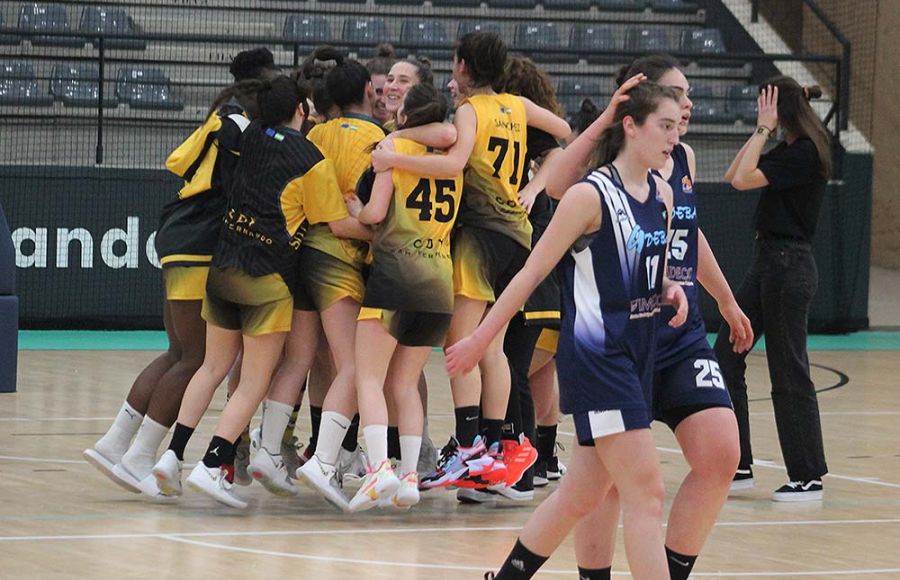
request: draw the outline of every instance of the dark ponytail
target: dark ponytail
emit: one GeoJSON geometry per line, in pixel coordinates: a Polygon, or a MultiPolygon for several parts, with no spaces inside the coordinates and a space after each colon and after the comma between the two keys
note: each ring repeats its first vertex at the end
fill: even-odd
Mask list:
{"type": "Polygon", "coordinates": [[[257,99],[259,104],[261,121],[265,126],[270,127],[288,124],[292,120],[298,107],[306,101],[306,95],[302,95],[300,84],[288,77],[282,76],[270,81],[264,81],[258,93],[257,99]]]}
{"type": "Polygon", "coordinates": [[[631,116],[637,126],[643,125],[649,115],[657,110],[660,102],[664,99],[668,98],[678,103],[678,96],[674,90],[668,87],[664,87],[653,82],[645,81],[628,91],[629,100],[618,105],[613,124],[602,133],[597,146],[596,165],[601,166],[612,162],[619,154],[625,143],[625,134],[623,124],[624,118],[631,116]]]}

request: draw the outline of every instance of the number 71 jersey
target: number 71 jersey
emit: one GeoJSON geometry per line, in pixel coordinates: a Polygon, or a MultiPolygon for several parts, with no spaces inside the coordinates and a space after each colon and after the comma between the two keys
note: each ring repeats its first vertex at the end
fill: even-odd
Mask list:
{"type": "Polygon", "coordinates": [[[527,119],[524,106],[517,96],[505,94],[477,95],[468,98],[466,102],[474,108],[477,119],[476,137],[464,176],[465,189],[459,219],[460,223],[498,232],[511,238],[527,249],[531,248],[532,228],[525,210],[518,201],[518,193],[523,172],[527,142],[527,119]]]}
{"type": "MultiPolygon", "coordinates": [[[[461,174],[451,179],[433,178],[394,168],[392,172],[393,197],[384,220],[376,227],[373,243],[373,275],[368,284],[384,282],[392,287],[372,292],[378,294],[384,308],[425,312],[452,313],[452,264],[450,250],[450,238],[459,208],[463,182],[461,174]],[[380,275],[375,279],[374,272],[380,275]]],[[[398,153],[410,155],[439,154],[412,140],[395,138],[392,143],[398,153]]]]}

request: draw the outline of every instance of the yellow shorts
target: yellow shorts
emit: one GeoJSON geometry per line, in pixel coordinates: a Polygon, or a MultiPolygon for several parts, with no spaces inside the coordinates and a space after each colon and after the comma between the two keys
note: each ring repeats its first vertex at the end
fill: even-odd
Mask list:
{"type": "Polygon", "coordinates": [[[280,275],[276,273],[258,277],[253,277],[237,269],[210,267],[206,291],[201,315],[209,324],[230,330],[239,330],[243,335],[254,336],[290,331],[293,313],[293,301],[289,288],[280,275]]]}
{"type": "Polygon", "coordinates": [[[452,241],[451,251],[453,263],[453,272],[454,294],[477,300],[493,303],[517,272],[521,269],[528,257],[529,251],[509,237],[500,233],[475,227],[463,227],[458,229],[452,241]]]}
{"type": "Polygon", "coordinates": [[[166,299],[183,301],[196,300],[203,300],[206,289],[207,278],[209,271],[209,266],[174,266],[163,268],[162,272],[166,299]]]}
{"type": "Polygon", "coordinates": [[[349,264],[324,252],[308,247],[302,247],[298,259],[297,281],[294,286],[294,309],[308,311],[323,311],[342,299],[348,297],[361,304],[365,293],[365,284],[361,271],[349,264]]]}
{"type": "Polygon", "coordinates": [[[548,329],[550,328],[544,328],[541,333],[536,344],[536,348],[551,353],[556,354],[558,347],[558,343],[560,334],[558,330],[548,329]]]}
{"type": "Polygon", "coordinates": [[[452,315],[449,314],[386,310],[377,308],[362,307],[358,316],[358,320],[380,320],[389,334],[397,340],[398,344],[409,347],[442,347],[446,341],[452,315]]]}

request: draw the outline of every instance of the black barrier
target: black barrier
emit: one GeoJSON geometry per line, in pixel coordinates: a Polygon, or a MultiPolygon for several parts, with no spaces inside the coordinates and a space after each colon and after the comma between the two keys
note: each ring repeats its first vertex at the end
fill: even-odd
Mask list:
{"type": "MultiPolygon", "coordinates": [[[[22,328],[113,328],[120,329],[161,328],[162,283],[153,244],[160,209],[179,187],[179,181],[165,171],[143,170],[50,168],[0,167],[0,179],[4,185],[2,200],[10,223],[19,278],[22,328]]],[[[872,156],[860,154],[845,155],[845,181],[830,183],[823,206],[814,248],[819,270],[819,289],[810,313],[810,329],[819,332],[847,332],[867,327],[872,156]]],[[[759,194],[738,191],[723,183],[698,183],[698,203],[701,225],[729,282],[736,289],[749,266],[753,249],[752,218],[759,194]]],[[[700,304],[709,329],[716,330],[719,319],[715,305],[705,294],[700,304]]]]}
{"type": "Polygon", "coordinates": [[[18,273],[22,328],[160,328],[162,296],[161,278],[153,243],[161,206],[175,195],[180,185],[179,180],[165,171],[87,168],[1,167],[0,178],[3,184],[2,198],[11,227],[18,273]]]}
{"type": "MultiPolygon", "coordinates": [[[[811,306],[809,327],[812,332],[835,333],[849,332],[868,328],[869,251],[870,246],[872,155],[844,153],[844,181],[829,183],[822,206],[813,249],[819,274],[818,292],[811,306]]],[[[701,226],[729,283],[736,291],[752,261],[754,243],[753,218],[758,198],[758,192],[739,192],[722,183],[698,183],[698,212],[701,226]]],[[[717,331],[720,319],[715,302],[707,295],[701,292],[701,308],[708,330],[717,331]]]]}
{"type": "Polygon", "coordinates": [[[18,323],[18,299],[15,294],[16,286],[16,269],[14,259],[15,253],[7,221],[3,207],[0,202],[0,393],[15,392],[17,383],[18,323]]]}

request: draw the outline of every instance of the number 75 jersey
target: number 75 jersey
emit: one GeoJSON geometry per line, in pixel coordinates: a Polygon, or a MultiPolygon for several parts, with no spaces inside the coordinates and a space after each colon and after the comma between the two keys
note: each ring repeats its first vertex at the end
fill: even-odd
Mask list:
{"type": "Polygon", "coordinates": [[[476,137],[464,176],[465,189],[459,219],[460,223],[498,232],[511,238],[527,249],[531,248],[532,228],[525,210],[518,201],[518,193],[524,166],[527,141],[527,118],[523,103],[516,95],[505,94],[477,95],[468,98],[466,102],[474,108],[477,119],[476,137]]]}

